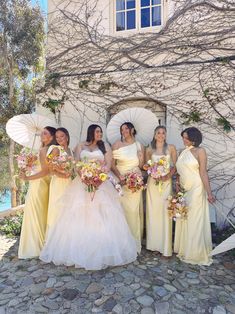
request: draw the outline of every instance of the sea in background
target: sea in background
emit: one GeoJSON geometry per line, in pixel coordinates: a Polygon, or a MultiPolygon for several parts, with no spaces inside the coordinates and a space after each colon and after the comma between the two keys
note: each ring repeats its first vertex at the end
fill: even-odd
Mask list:
{"type": "Polygon", "coordinates": [[[11,199],[10,192],[7,192],[6,194],[0,197],[0,212],[11,208],[11,199]]]}

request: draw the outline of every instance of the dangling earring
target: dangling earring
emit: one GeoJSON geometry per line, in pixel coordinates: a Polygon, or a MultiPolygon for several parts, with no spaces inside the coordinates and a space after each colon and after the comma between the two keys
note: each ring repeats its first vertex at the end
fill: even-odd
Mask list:
{"type": "Polygon", "coordinates": [[[191,145],[194,146],[195,146],[195,142],[191,142],[191,145]]]}

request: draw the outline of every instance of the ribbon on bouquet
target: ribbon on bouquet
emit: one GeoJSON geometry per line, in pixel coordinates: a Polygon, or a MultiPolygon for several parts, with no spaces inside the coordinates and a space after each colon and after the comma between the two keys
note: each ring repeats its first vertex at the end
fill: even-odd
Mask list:
{"type": "Polygon", "coordinates": [[[159,183],[157,183],[160,195],[162,194],[163,190],[163,183],[160,179],[160,181],[157,182],[159,183]]]}

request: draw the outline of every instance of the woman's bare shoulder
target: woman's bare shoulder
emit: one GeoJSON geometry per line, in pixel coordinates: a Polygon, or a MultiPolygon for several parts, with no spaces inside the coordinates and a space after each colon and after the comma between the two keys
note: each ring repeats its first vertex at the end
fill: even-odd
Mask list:
{"type": "Polygon", "coordinates": [[[206,156],[207,155],[206,150],[204,147],[197,147],[197,149],[196,150],[198,155],[201,156],[206,156]]]}
{"type": "Polygon", "coordinates": [[[176,148],[174,144],[168,144],[168,147],[170,151],[176,151],[176,148]]]}
{"type": "Polygon", "coordinates": [[[115,142],[112,146],[112,150],[115,150],[120,148],[121,146],[122,148],[122,144],[121,140],[119,140],[115,142]]]}

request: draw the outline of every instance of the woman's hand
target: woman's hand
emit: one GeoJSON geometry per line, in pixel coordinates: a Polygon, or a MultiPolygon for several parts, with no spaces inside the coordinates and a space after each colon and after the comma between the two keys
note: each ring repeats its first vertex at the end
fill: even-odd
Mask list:
{"type": "Polygon", "coordinates": [[[81,176],[81,169],[77,169],[76,171],[79,176],[80,178],[81,176]]]}
{"type": "Polygon", "coordinates": [[[109,171],[109,167],[108,169],[107,165],[104,165],[103,167],[103,171],[104,173],[108,173],[109,171]]]}
{"type": "Polygon", "coordinates": [[[212,204],[216,201],[215,197],[210,193],[209,195],[208,193],[208,198],[207,198],[209,203],[212,204]]]}
{"type": "Polygon", "coordinates": [[[126,181],[125,183],[125,178],[121,175],[117,178],[119,178],[119,183],[121,186],[125,185],[126,181]]]}
{"type": "Polygon", "coordinates": [[[62,178],[66,178],[64,179],[71,177],[72,173],[70,171],[64,172],[66,171],[63,172],[59,171],[61,172],[56,172],[55,170],[54,175],[56,175],[58,177],[62,178]]]}
{"type": "Polygon", "coordinates": [[[160,177],[160,181],[164,182],[168,181],[171,177],[170,174],[166,174],[168,175],[162,176],[160,177]]]}
{"type": "Polygon", "coordinates": [[[26,179],[27,181],[27,177],[25,171],[25,170],[21,170],[19,174],[19,178],[25,181],[26,179]]]}

